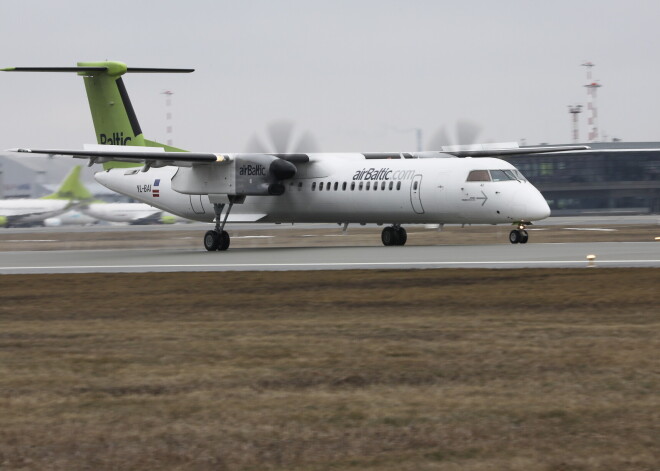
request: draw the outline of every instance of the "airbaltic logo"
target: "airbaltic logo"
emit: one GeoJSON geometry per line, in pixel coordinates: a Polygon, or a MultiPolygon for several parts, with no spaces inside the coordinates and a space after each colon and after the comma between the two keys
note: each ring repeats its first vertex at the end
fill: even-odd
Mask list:
{"type": "Polygon", "coordinates": [[[377,180],[409,180],[413,178],[415,173],[414,170],[392,170],[389,168],[383,168],[379,169],[371,168],[367,169],[358,170],[353,177],[353,180],[362,180],[366,181],[377,180]]]}
{"type": "Polygon", "coordinates": [[[253,165],[247,164],[249,165],[244,165],[239,168],[239,175],[244,176],[266,176],[266,168],[262,165],[253,165]]]}
{"type": "Polygon", "coordinates": [[[99,138],[100,144],[105,145],[127,145],[130,140],[131,142],[131,137],[124,137],[123,132],[113,132],[110,138],[105,134],[100,134],[99,138]]]}

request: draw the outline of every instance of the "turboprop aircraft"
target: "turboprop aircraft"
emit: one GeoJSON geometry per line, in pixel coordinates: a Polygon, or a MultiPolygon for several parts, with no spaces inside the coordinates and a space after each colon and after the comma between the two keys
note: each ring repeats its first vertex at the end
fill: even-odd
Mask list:
{"type": "Polygon", "coordinates": [[[195,69],[132,68],[121,62],[79,62],[76,67],[19,67],[0,70],[12,72],[73,72],[83,77],[90,106],[98,145],[86,145],[82,150],[58,149],[11,149],[16,152],[43,153],[89,159],[89,164],[102,163],[105,170],[95,174],[96,180],[110,189],[185,218],[215,223],[215,228],[205,233],[203,241],[207,251],[227,250],[231,239],[225,228],[227,222],[310,223],[338,223],[346,226],[351,223],[386,225],[381,234],[382,243],[387,246],[405,245],[408,236],[402,224],[514,224],[509,236],[510,243],[527,243],[527,224],[550,216],[550,209],[540,192],[512,165],[495,157],[503,155],[541,153],[586,149],[583,145],[548,148],[490,148],[480,147],[440,149],[432,152],[352,153],[331,154],[327,153],[210,153],[190,152],[145,139],[122,79],[126,73],[189,73],[195,69]]]}
{"type": "Polygon", "coordinates": [[[77,202],[89,199],[93,197],[82,184],[79,178],[81,166],[77,164],[69,173],[62,182],[56,192],[40,198],[28,199],[28,198],[0,200],[0,227],[15,227],[39,224],[43,225],[45,220],[64,213],[74,206],[77,202]]]}

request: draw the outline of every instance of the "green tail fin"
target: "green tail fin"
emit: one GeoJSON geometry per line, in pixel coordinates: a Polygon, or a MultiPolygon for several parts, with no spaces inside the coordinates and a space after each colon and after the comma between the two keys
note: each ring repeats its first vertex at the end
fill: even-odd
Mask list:
{"type": "Polygon", "coordinates": [[[94,197],[92,195],[80,180],[81,166],[77,164],[69,173],[62,182],[56,192],[53,193],[42,198],[43,199],[56,199],[77,200],[81,201],[90,200],[94,197]]]}
{"type": "MultiPolygon", "coordinates": [[[[76,67],[13,67],[0,70],[11,72],[76,72],[83,77],[89,103],[98,144],[107,145],[142,146],[161,147],[172,152],[184,150],[145,139],[121,77],[126,73],[166,73],[191,72],[195,69],[134,68],[118,61],[104,61],[102,62],[79,62],[76,67]]],[[[107,162],[103,164],[104,169],[116,167],[132,167],[142,165],[126,162],[107,162]]]]}
{"type": "Polygon", "coordinates": [[[83,75],[98,144],[144,146],[145,144],[140,126],[122,80],[122,76],[127,70],[127,66],[119,62],[109,62],[87,63],[81,62],[76,65],[88,70],[78,73],[83,75]],[[93,66],[106,69],[99,72],[89,71],[93,66]]]}
{"type": "MultiPolygon", "coordinates": [[[[169,151],[184,151],[176,148],[145,139],[121,76],[128,71],[137,71],[137,69],[130,70],[123,62],[78,62],[78,66],[84,68],[105,68],[100,72],[79,72],[83,76],[98,143],[113,145],[162,147],[169,151]]],[[[124,162],[108,162],[103,165],[104,169],[119,167],[132,167],[142,165],[124,162]]]]}

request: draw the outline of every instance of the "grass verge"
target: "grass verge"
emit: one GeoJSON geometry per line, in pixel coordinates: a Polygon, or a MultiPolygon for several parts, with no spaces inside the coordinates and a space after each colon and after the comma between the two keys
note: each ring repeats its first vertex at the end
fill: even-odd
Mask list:
{"type": "Polygon", "coordinates": [[[460,270],[48,275],[0,276],[0,469],[234,469],[311,470],[330,469],[403,470],[560,469],[651,470],[657,465],[660,412],[659,269],[595,269],[573,270],[460,270]]]}

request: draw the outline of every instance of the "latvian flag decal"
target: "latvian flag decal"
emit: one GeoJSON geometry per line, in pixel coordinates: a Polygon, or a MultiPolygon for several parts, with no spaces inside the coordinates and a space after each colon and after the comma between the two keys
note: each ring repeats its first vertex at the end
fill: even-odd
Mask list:
{"type": "Polygon", "coordinates": [[[159,197],[159,189],[160,179],[155,179],[152,189],[152,197],[159,197]]]}

